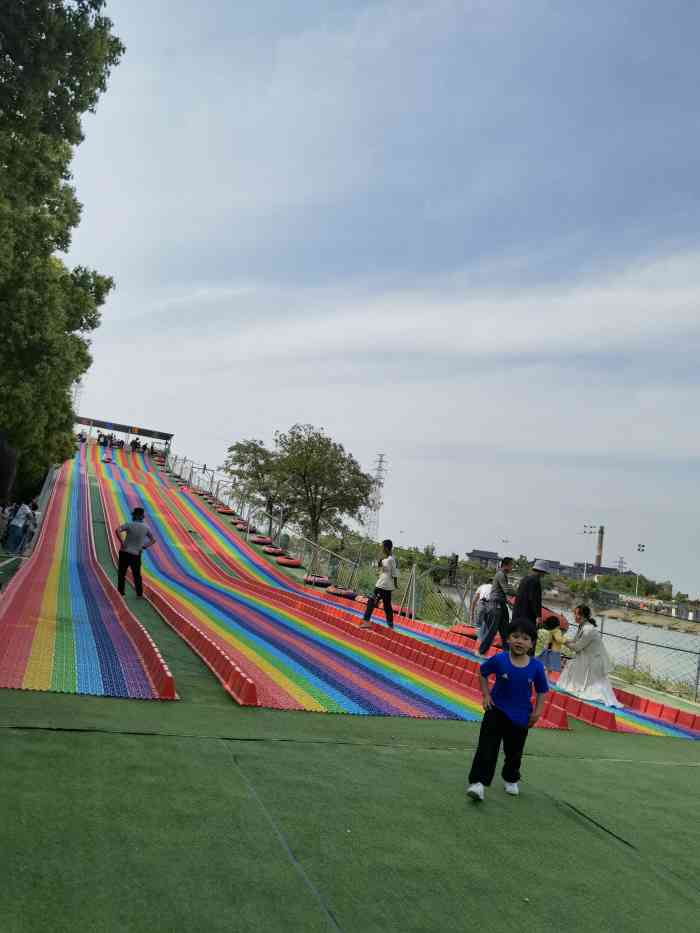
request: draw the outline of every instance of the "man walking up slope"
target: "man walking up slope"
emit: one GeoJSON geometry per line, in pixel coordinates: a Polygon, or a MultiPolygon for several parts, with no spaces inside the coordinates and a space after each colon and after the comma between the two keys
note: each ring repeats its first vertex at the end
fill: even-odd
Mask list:
{"type": "Polygon", "coordinates": [[[123,524],[116,529],[115,533],[120,543],[118,570],[118,589],[121,595],[125,596],[125,585],[127,569],[131,568],[136,593],[139,598],[143,595],[141,572],[141,555],[144,550],[156,543],[155,539],[144,522],[144,508],[136,507],[132,513],[132,521],[123,524]]]}

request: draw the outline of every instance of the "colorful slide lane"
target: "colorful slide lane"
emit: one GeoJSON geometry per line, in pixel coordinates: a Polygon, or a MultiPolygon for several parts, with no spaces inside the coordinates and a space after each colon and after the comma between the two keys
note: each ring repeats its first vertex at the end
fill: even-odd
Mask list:
{"type": "MultiPolygon", "coordinates": [[[[184,525],[196,532],[207,548],[216,553],[231,574],[252,584],[256,582],[279,587],[278,600],[285,600],[283,593],[294,594],[311,611],[312,606],[335,606],[341,608],[344,614],[361,615],[357,609],[354,613],[346,602],[334,601],[313,592],[290,578],[273,566],[235,531],[224,517],[213,512],[188,488],[171,495],[173,511],[184,525]]],[[[628,705],[628,698],[620,696],[626,707],[611,714],[602,704],[577,702],[575,698],[567,696],[554,685],[554,702],[569,714],[597,727],[630,733],[691,739],[700,737],[696,717],[680,712],[677,718],[660,710],[656,715],[646,709],[635,709],[628,705]]],[[[407,620],[395,620],[397,633],[409,636],[431,646],[446,649],[459,658],[468,659],[476,669],[481,660],[474,652],[460,646],[464,644],[464,638],[453,638],[443,629],[407,620]]],[[[173,489],[163,478],[153,475],[153,481],[168,491],[173,489]]],[[[143,466],[149,472],[153,467],[143,466]]]]}
{"type": "Polygon", "coordinates": [[[474,720],[481,718],[480,702],[474,690],[431,672],[357,637],[354,621],[343,628],[299,600],[294,604],[282,601],[276,588],[255,581],[236,579],[217,566],[193,540],[182,521],[177,502],[180,492],[153,471],[141,456],[121,451],[112,453],[113,462],[103,462],[99,449],[91,448],[91,465],[97,474],[108,524],[112,527],[124,521],[136,504],[143,505],[158,543],[144,555],[145,592],[160,610],[163,605],[193,626],[255,684],[257,705],[277,708],[360,714],[372,714],[474,720]]]}
{"type": "MultiPolygon", "coordinates": [[[[692,713],[644,700],[624,691],[616,690],[617,697],[626,705],[620,709],[613,709],[592,701],[583,701],[559,689],[556,684],[552,684],[554,706],[566,710],[568,715],[607,730],[656,736],[700,740],[700,716],[692,713]]],[[[397,629],[427,644],[443,647],[457,657],[470,660],[475,670],[482,659],[464,646],[465,637],[428,624],[406,620],[397,629]]]]}
{"type": "Polygon", "coordinates": [[[0,683],[2,687],[128,698],[175,699],[174,679],[147,633],[129,612],[95,557],[84,449],[59,470],[34,552],[14,577],[0,601],[0,683]]]}
{"type": "MultiPolygon", "coordinates": [[[[231,575],[250,584],[277,587],[277,599],[289,604],[289,593],[296,597],[291,604],[305,607],[305,612],[312,612],[318,606],[339,608],[345,618],[362,614],[345,601],[331,600],[291,579],[271,563],[231,527],[230,521],[208,508],[201,498],[188,489],[177,490],[145,459],[138,464],[138,469],[149,474],[149,481],[158,486],[169,498],[173,515],[187,528],[195,532],[208,549],[215,553],[231,575]]],[[[620,697],[626,707],[613,713],[601,704],[576,702],[576,698],[567,696],[554,685],[553,702],[570,715],[597,727],[624,732],[690,739],[698,739],[697,720],[690,714],[680,713],[678,717],[628,706],[626,697],[620,697]]],[[[429,645],[447,650],[458,658],[469,660],[475,670],[480,660],[474,653],[459,646],[464,644],[464,639],[451,637],[444,629],[402,619],[395,622],[397,632],[429,645]]]]}

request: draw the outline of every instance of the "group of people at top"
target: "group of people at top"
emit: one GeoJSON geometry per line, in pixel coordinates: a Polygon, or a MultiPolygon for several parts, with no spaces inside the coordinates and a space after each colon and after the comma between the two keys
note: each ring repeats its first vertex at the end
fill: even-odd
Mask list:
{"type": "MultiPolygon", "coordinates": [[[[116,438],[112,432],[108,434],[100,432],[97,438],[97,445],[109,449],[122,449],[126,446],[124,438],[116,438]]],[[[156,449],[153,442],[149,445],[137,436],[130,441],[129,446],[132,452],[142,450],[153,455],[156,449]]],[[[76,437],[80,444],[87,442],[87,435],[81,430],[76,437]]]]}
{"type": "Polygon", "coordinates": [[[36,501],[32,500],[31,502],[19,501],[5,507],[0,507],[0,543],[5,551],[14,554],[21,554],[31,541],[37,530],[41,514],[36,501]]]}

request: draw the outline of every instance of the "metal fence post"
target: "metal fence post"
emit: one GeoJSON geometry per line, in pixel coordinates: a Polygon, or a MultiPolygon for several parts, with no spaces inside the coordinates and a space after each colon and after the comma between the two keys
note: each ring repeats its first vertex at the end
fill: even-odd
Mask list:
{"type": "Polygon", "coordinates": [[[417,572],[417,566],[414,562],[412,570],[413,580],[412,598],[411,613],[411,617],[414,621],[416,618],[416,594],[417,572]]]}
{"type": "Polygon", "coordinates": [[[632,669],[636,671],[638,654],[639,640],[639,636],[637,635],[634,640],[634,648],[632,669]]]}
{"type": "Polygon", "coordinates": [[[694,692],[694,701],[697,702],[700,694],[700,653],[698,653],[698,659],[697,663],[696,672],[694,692]]]}

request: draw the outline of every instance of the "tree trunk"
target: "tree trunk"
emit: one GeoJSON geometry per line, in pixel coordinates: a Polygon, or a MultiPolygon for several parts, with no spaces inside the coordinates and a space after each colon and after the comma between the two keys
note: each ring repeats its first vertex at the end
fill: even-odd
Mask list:
{"type": "Polygon", "coordinates": [[[320,536],[320,518],[316,517],[310,516],[310,532],[312,541],[317,544],[320,536]]]}
{"type": "Polygon", "coordinates": [[[9,499],[15,479],[17,466],[17,452],[8,444],[4,434],[0,431],[0,505],[9,499]]]}

